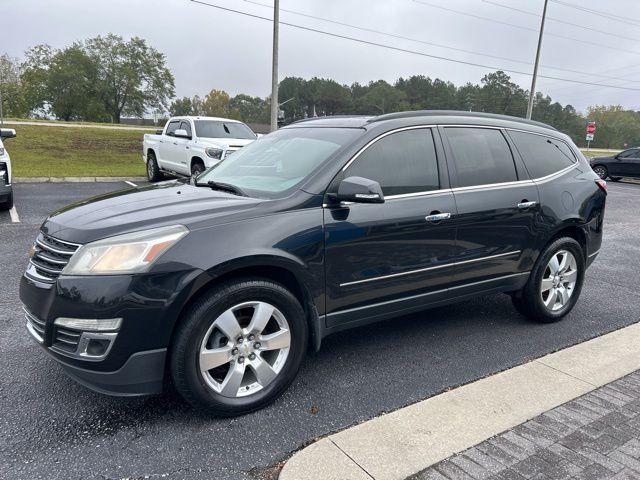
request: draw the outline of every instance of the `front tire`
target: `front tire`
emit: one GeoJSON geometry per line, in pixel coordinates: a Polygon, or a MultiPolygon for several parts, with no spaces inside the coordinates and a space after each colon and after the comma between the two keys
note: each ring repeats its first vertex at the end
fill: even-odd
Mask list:
{"type": "Polygon", "coordinates": [[[158,166],[156,157],[153,152],[149,152],[147,156],[147,174],[149,182],[156,182],[160,181],[164,179],[164,177],[158,166]]]}
{"type": "Polygon", "coordinates": [[[537,261],[524,288],[516,294],[512,295],[512,300],[515,307],[520,313],[533,320],[546,323],[559,321],[573,309],[579,297],[584,280],[585,264],[583,249],[575,239],[568,237],[563,237],[556,240],[543,251],[537,261]]]}
{"type": "Polygon", "coordinates": [[[609,176],[610,180],[612,180],[614,182],[618,182],[624,177],[617,177],[609,176]]]}
{"type": "Polygon", "coordinates": [[[268,280],[256,279],[242,279],[225,283],[209,291],[196,301],[183,316],[171,347],[170,368],[175,387],[184,398],[195,406],[222,416],[238,415],[262,408],[276,399],[294,380],[305,353],[308,339],[308,329],[305,313],[295,296],[283,286],[268,280]]]}

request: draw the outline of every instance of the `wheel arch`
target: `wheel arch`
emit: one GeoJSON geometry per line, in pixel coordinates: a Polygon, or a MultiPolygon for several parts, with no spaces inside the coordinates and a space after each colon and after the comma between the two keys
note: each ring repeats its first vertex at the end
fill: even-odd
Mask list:
{"type": "Polygon", "coordinates": [[[153,147],[148,147],[146,153],[147,155],[147,159],[149,154],[153,154],[157,159],[157,157],[156,153],[153,147]]]}
{"type": "Polygon", "coordinates": [[[259,278],[272,281],[285,287],[298,299],[305,313],[309,331],[309,346],[316,351],[319,349],[322,336],[318,313],[312,292],[309,289],[305,280],[309,275],[303,271],[304,266],[291,259],[274,255],[253,255],[232,260],[204,272],[194,281],[190,294],[180,309],[172,328],[169,341],[169,347],[172,343],[177,327],[180,323],[183,315],[195,301],[208,291],[223,283],[242,278],[259,278]]]}
{"type": "Polygon", "coordinates": [[[191,157],[190,164],[190,169],[192,169],[193,165],[197,164],[198,163],[202,163],[203,166],[206,166],[204,160],[198,155],[194,155],[191,157]]]}
{"type": "Polygon", "coordinates": [[[545,248],[559,238],[564,237],[568,237],[572,238],[578,242],[582,248],[585,261],[587,257],[588,245],[588,240],[586,230],[586,226],[581,223],[578,219],[572,219],[560,225],[559,225],[549,238],[545,245],[545,248]]]}

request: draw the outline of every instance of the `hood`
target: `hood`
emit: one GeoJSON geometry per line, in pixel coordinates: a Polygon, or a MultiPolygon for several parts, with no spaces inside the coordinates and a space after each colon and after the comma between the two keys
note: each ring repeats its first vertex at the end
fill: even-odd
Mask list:
{"type": "Polygon", "coordinates": [[[198,137],[198,143],[199,143],[205,146],[218,147],[235,148],[239,148],[247,145],[255,141],[257,139],[244,139],[222,138],[204,138],[198,137]]]}
{"type": "Polygon", "coordinates": [[[255,208],[265,200],[239,196],[205,187],[198,187],[178,181],[168,181],[149,186],[119,191],[91,198],[65,207],[51,214],[42,226],[43,232],[63,240],[81,244],[123,233],[168,225],[182,224],[190,228],[194,228],[248,217],[255,208]]]}

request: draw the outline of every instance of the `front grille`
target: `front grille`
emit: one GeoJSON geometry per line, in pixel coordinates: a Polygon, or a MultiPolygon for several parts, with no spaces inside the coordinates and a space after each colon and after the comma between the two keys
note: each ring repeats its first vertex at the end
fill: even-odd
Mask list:
{"type": "Polygon", "coordinates": [[[44,342],[46,325],[45,321],[40,319],[23,307],[24,312],[27,323],[27,328],[34,337],[38,342],[42,343],[44,342]]]}
{"type": "Polygon", "coordinates": [[[81,334],[81,332],[59,327],[56,326],[54,332],[53,346],[59,349],[66,351],[70,353],[76,353],[81,334]]]}
{"type": "Polygon", "coordinates": [[[41,232],[38,236],[34,246],[35,252],[30,260],[30,264],[26,274],[30,277],[38,281],[48,283],[54,283],[75,252],[81,245],[71,243],[56,239],[41,232]]]}

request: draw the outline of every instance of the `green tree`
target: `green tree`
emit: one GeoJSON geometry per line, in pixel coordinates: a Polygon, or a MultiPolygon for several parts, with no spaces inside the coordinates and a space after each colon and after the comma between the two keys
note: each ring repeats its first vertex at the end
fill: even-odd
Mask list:
{"type": "Polygon", "coordinates": [[[227,117],[229,113],[229,107],[230,97],[226,91],[214,89],[204,98],[202,105],[202,115],[221,117],[227,117]]]}
{"type": "Polygon", "coordinates": [[[169,100],[174,94],[174,77],[166,66],[164,54],[147,45],[145,40],[135,37],[126,42],[121,36],[109,34],[103,37],[99,36],[88,40],[85,45],[86,51],[98,66],[100,94],[106,111],[112,118],[118,124],[122,115],[143,116],[145,112],[152,109],[167,110],[169,100]]]}
{"type": "Polygon", "coordinates": [[[383,80],[378,81],[370,83],[365,94],[357,102],[357,109],[359,113],[368,114],[373,114],[377,115],[397,111],[401,103],[407,100],[404,93],[383,80]]]}
{"type": "Polygon", "coordinates": [[[57,117],[66,121],[78,119],[104,121],[106,116],[105,106],[100,100],[99,95],[100,87],[98,77],[98,68],[96,64],[85,52],[81,44],[75,44],[65,49],[58,51],[52,56],[48,63],[48,71],[46,76],[45,85],[50,112],[57,117]]]}
{"type": "Polygon", "coordinates": [[[244,94],[239,94],[229,100],[228,107],[227,105],[229,116],[232,118],[238,119],[244,122],[255,123],[268,123],[269,119],[269,111],[270,105],[263,99],[259,97],[254,97],[244,94]]]}
{"type": "Polygon", "coordinates": [[[176,116],[193,115],[193,106],[192,99],[188,97],[183,97],[182,99],[178,98],[171,103],[169,110],[171,116],[176,116]]]}
{"type": "Polygon", "coordinates": [[[1,109],[4,116],[19,117],[27,117],[29,110],[25,95],[24,85],[21,79],[22,68],[18,60],[11,58],[7,55],[0,55],[0,97],[2,101],[1,109]]]}

